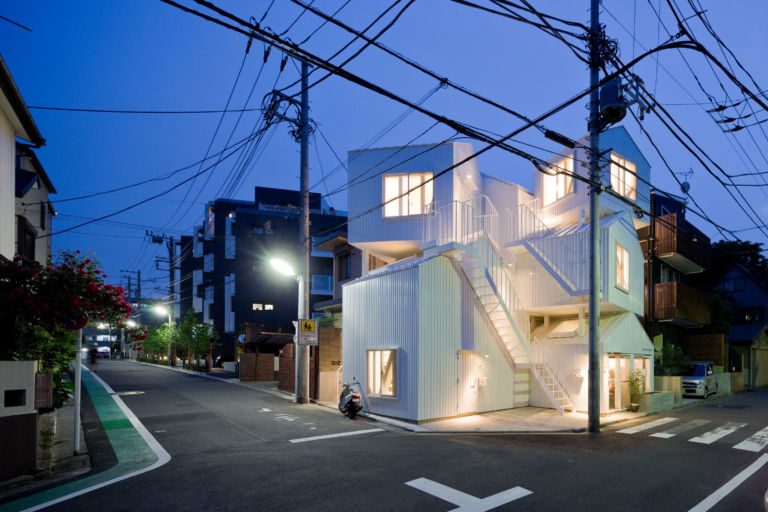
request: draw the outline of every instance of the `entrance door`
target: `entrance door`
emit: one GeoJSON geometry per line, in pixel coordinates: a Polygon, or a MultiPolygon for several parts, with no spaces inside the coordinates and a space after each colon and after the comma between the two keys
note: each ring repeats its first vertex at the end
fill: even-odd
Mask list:
{"type": "Polygon", "coordinates": [[[609,354],[608,359],[608,408],[610,412],[617,409],[618,402],[617,401],[618,397],[617,390],[617,378],[618,370],[617,366],[618,357],[614,354],[609,354]]]}
{"type": "Polygon", "coordinates": [[[477,376],[475,360],[475,352],[472,350],[459,350],[457,355],[458,371],[459,378],[457,380],[457,415],[473,413],[477,411],[477,376]]]}

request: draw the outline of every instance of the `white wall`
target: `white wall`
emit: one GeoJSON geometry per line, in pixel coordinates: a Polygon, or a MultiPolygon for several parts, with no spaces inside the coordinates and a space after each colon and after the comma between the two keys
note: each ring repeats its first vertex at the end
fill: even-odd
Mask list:
{"type": "Polygon", "coordinates": [[[0,110],[0,255],[12,260],[15,253],[15,199],[15,132],[11,123],[0,110]]]}
{"type": "Polygon", "coordinates": [[[0,417],[34,413],[35,391],[35,373],[38,367],[38,361],[0,361],[0,397],[4,396],[6,390],[24,390],[25,396],[25,406],[6,407],[0,401],[0,417]]]}
{"type": "Polygon", "coordinates": [[[629,214],[625,214],[624,218],[610,226],[608,240],[601,236],[601,242],[606,246],[600,251],[606,256],[601,263],[605,268],[604,277],[604,290],[603,301],[609,302],[638,315],[643,315],[644,309],[644,257],[636,233],[629,218],[629,214]],[[627,292],[617,286],[617,260],[616,255],[617,243],[629,251],[630,270],[629,275],[629,288],[627,292]]]}
{"type": "Polygon", "coordinates": [[[343,342],[342,346],[343,382],[350,382],[354,379],[359,380],[365,399],[364,406],[372,413],[417,421],[418,349],[418,268],[411,267],[401,271],[382,274],[368,279],[353,282],[343,286],[343,342]],[[397,398],[386,397],[376,398],[368,396],[366,386],[366,353],[367,349],[398,349],[397,374],[397,398]]]}
{"type": "Polygon", "coordinates": [[[514,372],[503,352],[503,345],[465,276],[445,255],[423,262],[419,267],[419,301],[418,418],[422,420],[509,408],[513,407],[514,372]]]}
{"type": "MultiPolygon", "coordinates": [[[[379,173],[391,174],[432,172],[436,174],[452,165],[454,161],[454,144],[449,143],[436,146],[429,145],[354,151],[349,152],[348,196],[349,216],[349,243],[385,241],[423,241],[425,216],[418,215],[405,217],[387,218],[383,217],[383,209],[379,208],[359,218],[355,218],[365,211],[382,203],[384,199],[383,190],[383,177],[379,173]]],[[[433,189],[434,199],[443,204],[453,199],[453,172],[448,172],[433,181],[433,189]]]]}

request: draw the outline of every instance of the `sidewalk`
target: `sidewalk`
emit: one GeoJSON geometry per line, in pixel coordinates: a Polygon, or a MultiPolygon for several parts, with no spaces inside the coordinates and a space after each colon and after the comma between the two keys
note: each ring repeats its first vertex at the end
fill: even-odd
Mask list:
{"type": "Polygon", "coordinates": [[[62,407],[52,412],[41,415],[39,419],[40,431],[40,446],[38,452],[37,471],[33,474],[23,475],[4,482],[0,482],[0,502],[59,484],[64,481],[86,474],[91,470],[91,464],[82,427],[80,429],[80,454],[74,455],[74,405],[71,401],[62,407]]]}

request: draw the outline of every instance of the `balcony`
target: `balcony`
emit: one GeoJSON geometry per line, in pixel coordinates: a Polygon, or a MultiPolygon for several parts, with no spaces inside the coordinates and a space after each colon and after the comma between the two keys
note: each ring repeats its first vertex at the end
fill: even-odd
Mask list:
{"type": "Polygon", "coordinates": [[[701,272],[710,266],[711,247],[709,238],[687,221],[680,217],[677,213],[661,216],[655,220],[655,235],[654,254],[660,260],[684,274],[689,274],[701,272]]]}
{"type": "Polygon", "coordinates": [[[333,276],[327,275],[311,275],[311,286],[310,290],[312,295],[324,295],[333,296],[333,276]]]}
{"type": "Polygon", "coordinates": [[[685,327],[697,327],[710,323],[710,303],[709,296],[705,293],[679,282],[669,282],[654,284],[654,300],[653,311],[655,321],[666,322],[685,327]]]}

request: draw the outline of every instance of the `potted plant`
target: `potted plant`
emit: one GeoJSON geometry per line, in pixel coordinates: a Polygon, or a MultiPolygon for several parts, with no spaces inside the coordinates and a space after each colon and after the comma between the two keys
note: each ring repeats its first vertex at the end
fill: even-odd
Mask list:
{"type": "Polygon", "coordinates": [[[639,405],[644,391],[645,377],[643,370],[635,369],[630,372],[629,379],[629,383],[630,403],[629,410],[636,413],[639,409],[639,405]]]}

